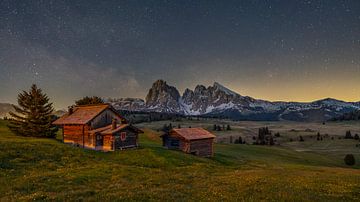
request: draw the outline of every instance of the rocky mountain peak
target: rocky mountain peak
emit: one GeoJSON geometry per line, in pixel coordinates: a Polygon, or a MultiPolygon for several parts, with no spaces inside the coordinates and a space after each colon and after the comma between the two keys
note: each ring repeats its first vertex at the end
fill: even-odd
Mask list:
{"type": "Polygon", "coordinates": [[[203,92],[207,90],[205,86],[201,85],[197,85],[194,90],[195,95],[196,94],[200,94],[198,93],[202,94],[205,93],[203,92]]]}
{"type": "Polygon", "coordinates": [[[180,95],[178,91],[175,87],[167,85],[166,81],[160,80],[156,80],[153,84],[146,97],[145,102],[147,108],[153,109],[157,109],[158,111],[165,112],[173,112],[181,110],[180,109],[179,102],[180,95]]]}
{"type": "Polygon", "coordinates": [[[233,96],[239,95],[239,94],[233,91],[222,85],[217,82],[214,82],[213,87],[213,88],[217,90],[222,91],[228,95],[235,95],[233,96]]]}

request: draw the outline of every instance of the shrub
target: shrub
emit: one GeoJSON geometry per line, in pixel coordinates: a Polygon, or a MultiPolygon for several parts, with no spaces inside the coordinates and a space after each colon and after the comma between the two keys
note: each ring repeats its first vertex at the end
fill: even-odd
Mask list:
{"type": "Polygon", "coordinates": [[[359,140],[359,135],[357,134],[355,134],[354,137],[355,140],[359,140]]]}
{"type": "Polygon", "coordinates": [[[299,136],[299,140],[300,142],[304,142],[304,140],[302,136],[299,136]]]}
{"type": "Polygon", "coordinates": [[[355,164],[355,158],[353,154],[347,154],[344,159],[345,164],[351,166],[355,164]]]}
{"type": "Polygon", "coordinates": [[[273,135],[276,137],[280,137],[280,133],[278,132],[273,135]]]}

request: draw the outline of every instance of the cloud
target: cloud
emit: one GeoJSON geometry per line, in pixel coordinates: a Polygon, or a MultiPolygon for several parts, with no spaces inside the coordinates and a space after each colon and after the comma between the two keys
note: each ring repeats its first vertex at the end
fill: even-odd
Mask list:
{"type": "Polygon", "coordinates": [[[38,84],[52,99],[56,107],[64,107],[74,102],[74,100],[86,95],[96,95],[104,97],[124,97],[122,96],[137,97],[142,96],[143,92],[136,77],[136,73],[128,68],[116,68],[98,64],[78,58],[74,56],[70,57],[55,54],[49,51],[43,46],[23,43],[22,41],[7,35],[2,35],[3,40],[0,40],[1,50],[0,67],[1,72],[0,101],[8,101],[15,102],[16,96],[20,89],[25,91],[33,83],[38,84]]]}

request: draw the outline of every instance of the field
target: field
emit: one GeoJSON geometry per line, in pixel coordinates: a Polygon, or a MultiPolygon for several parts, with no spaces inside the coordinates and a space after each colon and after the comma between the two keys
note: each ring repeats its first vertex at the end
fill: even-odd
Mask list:
{"type": "Polygon", "coordinates": [[[25,138],[15,136],[8,131],[4,121],[0,121],[0,201],[25,200],[76,200],[97,201],[101,200],[112,201],[154,201],[158,200],[193,201],[231,201],[236,200],[257,201],[261,200],[288,201],[360,201],[360,148],[354,146],[359,142],[353,140],[335,139],[331,140],[331,136],[342,137],[348,128],[354,133],[360,132],[359,123],[339,123],[313,124],[278,122],[222,122],[214,120],[201,120],[199,121],[190,121],[172,122],[175,126],[189,127],[202,126],[211,130],[213,124],[230,124],[233,130],[215,132],[219,138],[215,148],[215,157],[209,159],[201,158],[162,148],[158,130],[167,122],[144,123],[139,125],[146,132],[140,136],[140,149],[105,153],[82,149],[63,144],[60,140],[25,138]],[[228,144],[229,137],[243,136],[249,144],[258,127],[269,126],[271,130],[280,132],[281,136],[278,140],[279,146],[261,146],[242,144],[228,144]],[[354,167],[345,166],[342,159],[345,153],[354,153],[358,162],[354,167]],[[318,131],[323,134],[328,133],[329,137],[320,142],[312,137],[318,131]],[[305,142],[300,142],[294,139],[299,135],[305,136],[305,142]],[[295,141],[290,142],[291,137],[295,141]]]}

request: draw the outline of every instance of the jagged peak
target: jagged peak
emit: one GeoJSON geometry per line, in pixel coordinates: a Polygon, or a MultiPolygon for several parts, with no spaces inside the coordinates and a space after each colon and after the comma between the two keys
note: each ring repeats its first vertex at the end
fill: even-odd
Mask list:
{"type": "Polygon", "coordinates": [[[195,91],[201,91],[206,89],[207,88],[203,85],[198,85],[195,87],[195,91]]]}
{"type": "Polygon", "coordinates": [[[192,93],[194,92],[190,89],[188,88],[187,88],[186,88],[183,94],[192,93]]]}
{"type": "Polygon", "coordinates": [[[153,84],[153,86],[160,86],[167,85],[166,81],[161,79],[156,80],[153,84]]]}
{"type": "Polygon", "coordinates": [[[239,94],[233,91],[226,87],[215,81],[213,85],[213,87],[224,92],[229,95],[239,95],[239,94]]]}

